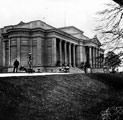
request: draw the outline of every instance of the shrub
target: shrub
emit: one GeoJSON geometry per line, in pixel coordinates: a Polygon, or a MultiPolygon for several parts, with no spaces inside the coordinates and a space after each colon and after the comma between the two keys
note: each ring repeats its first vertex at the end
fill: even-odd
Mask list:
{"type": "Polygon", "coordinates": [[[104,111],[101,112],[101,120],[123,120],[123,107],[117,107],[113,106],[113,107],[108,108],[104,111]]]}

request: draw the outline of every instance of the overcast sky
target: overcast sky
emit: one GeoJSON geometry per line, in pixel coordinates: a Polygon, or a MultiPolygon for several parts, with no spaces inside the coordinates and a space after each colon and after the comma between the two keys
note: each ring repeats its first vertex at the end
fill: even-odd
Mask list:
{"type": "Polygon", "coordinates": [[[85,35],[89,36],[87,37],[92,37],[94,34],[93,30],[95,25],[95,13],[105,8],[104,2],[105,3],[107,3],[111,0],[0,0],[0,28],[4,26],[17,24],[21,21],[25,22],[29,22],[35,20],[41,20],[52,26],[57,27],[61,27],[68,26],[72,25],[84,31],[85,35]]]}

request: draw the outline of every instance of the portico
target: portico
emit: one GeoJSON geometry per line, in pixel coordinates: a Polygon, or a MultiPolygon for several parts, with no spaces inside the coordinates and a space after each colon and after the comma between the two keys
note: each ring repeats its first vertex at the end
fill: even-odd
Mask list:
{"type": "Polygon", "coordinates": [[[77,61],[76,59],[77,53],[76,55],[77,51],[76,50],[77,44],[72,43],[67,41],[58,39],[56,37],[56,59],[57,63],[61,66],[64,65],[68,65],[74,67],[77,65],[77,61]]]}

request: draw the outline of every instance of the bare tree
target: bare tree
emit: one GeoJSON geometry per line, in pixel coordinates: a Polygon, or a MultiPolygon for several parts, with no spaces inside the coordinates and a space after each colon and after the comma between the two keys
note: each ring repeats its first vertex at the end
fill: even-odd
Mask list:
{"type": "Polygon", "coordinates": [[[121,6],[123,5],[123,0],[112,0],[121,6]]]}
{"type": "Polygon", "coordinates": [[[99,32],[101,36],[102,42],[103,40],[103,45],[110,50],[114,50],[118,49],[123,48],[123,0],[111,0],[111,2],[107,4],[106,5],[107,8],[104,10],[97,13],[101,16],[102,16],[100,25],[99,24],[95,30],[99,32]]]}

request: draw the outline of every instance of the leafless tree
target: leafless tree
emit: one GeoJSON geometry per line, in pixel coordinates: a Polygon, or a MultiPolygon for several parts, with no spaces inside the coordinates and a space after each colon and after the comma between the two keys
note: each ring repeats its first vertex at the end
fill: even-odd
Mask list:
{"type": "Polygon", "coordinates": [[[121,6],[123,5],[123,0],[112,0],[121,6]]]}
{"type": "Polygon", "coordinates": [[[103,45],[110,50],[114,50],[118,49],[123,48],[123,0],[111,0],[111,2],[107,4],[106,5],[106,9],[97,13],[99,14],[97,15],[102,16],[100,22],[101,20],[100,25],[97,26],[95,30],[99,32],[101,36],[102,42],[103,40],[103,45]]]}

